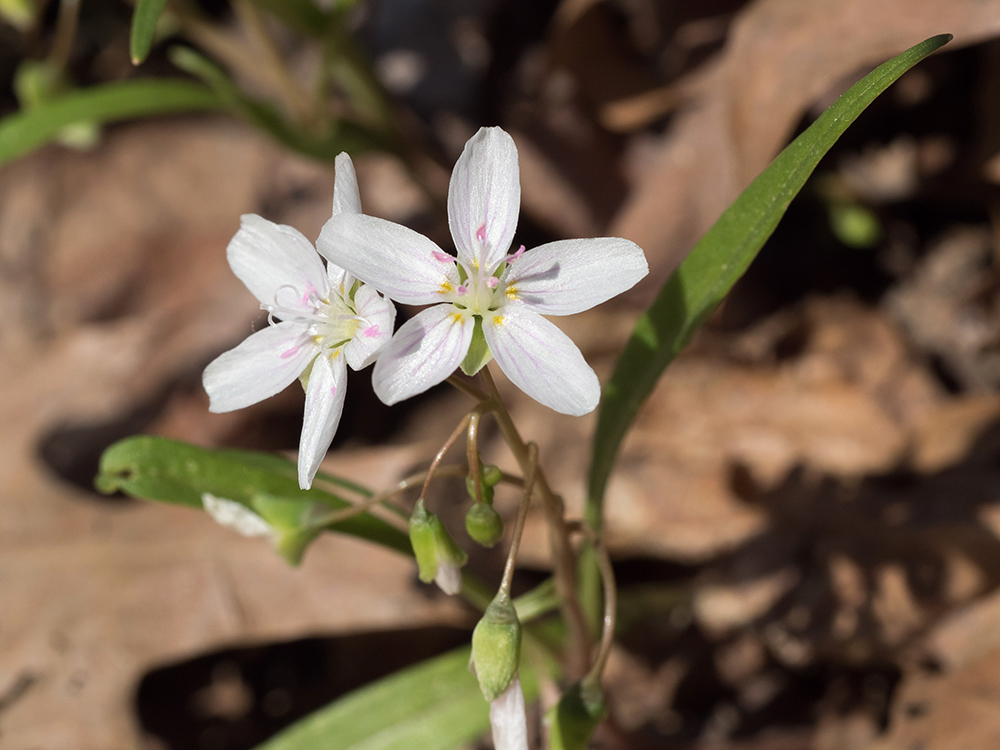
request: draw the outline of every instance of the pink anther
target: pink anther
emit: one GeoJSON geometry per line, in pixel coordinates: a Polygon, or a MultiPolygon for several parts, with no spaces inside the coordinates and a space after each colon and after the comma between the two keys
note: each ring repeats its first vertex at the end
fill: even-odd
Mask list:
{"type": "Polygon", "coordinates": [[[477,231],[476,237],[480,242],[484,242],[486,238],[486,227],[484,223],[477,231]]]}
{"type": "Polygon", "coordinates": [[[486,282],[487,286],[491,289],[496,289],[499,283],[499,279],[496,277],[491,277],[486,282]]]}
{"type": "Polygon", "coordinates": [[[443,252],[439,251],[432,251],[432,257],[436,260],[443,263],[448,263],[454,261],[453,257],[443,252]]]}
{"type": "Polygon", "coordinates": [[[336,386],[332,386],[334,387],[331,387],[330,392],[332,396],[336,396],[336,392],[337,390],[336,386]]]}
{"type": "Polygon", "coordinates": [[[363,335],[367,337],[372,338],[377,337],[380,333],[379,324],[374,324],[363,330],[363,335]]]}
{"type": "Polygon", "coordinates": [[[315,294],[317,290],[311,283],[307,281],[306,284],[306,290],[302,298],[302,303],[308,303],[315,294]]]}
{"type": "Polygon", "coordinates": [[[524,254],[525,250],[525,246],[522,244],[516,252],[507,256],[507,261],[508,263],[518,259],[524,254]]]}
{"type": "Polygon", "coordinates": [[[469,288],[465,285],[459,285],[456,290],[459,295],[463,295],[467,293],[468,289],[469,288]]]}
{"type": "Polygon", "coordinates": [[[285,359],[289,358],[295,355],[299,351],[300,347],[298,346],[294,346],[281,354],[279,358],[285,359]]]}

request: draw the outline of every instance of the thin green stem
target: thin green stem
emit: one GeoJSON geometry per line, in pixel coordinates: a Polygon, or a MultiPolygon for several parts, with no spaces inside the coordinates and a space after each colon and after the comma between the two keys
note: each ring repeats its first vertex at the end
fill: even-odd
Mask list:
{"type": "Polygon", "coordinates": [[[538,449],[536,444],[530,442],[527,447],[528,453],[528,469],[525,476],[522,496],[502,579],[499,590],[510,596],[510,590],[518,552],[526,518],[530,504],[538,467],[538,449]]]}
{"type": "Polygon", "coordinates": [[[481,416],[479,413],[473,413],[469,420],[467,446],[467,457],[469,469],[469,475],[473,477],[473,482],[475,495],[474,499],[476,503],[480,504],[484,502],[480,466],[480,460],[478,446],[478,429],[481,416]]]}
{"type": "MultiPolygon", "coordinates": [[[[394,485],[370,496],[360,503],[356,504],[351,507],[331,512],[317,519],[313,525],[318,526],[324,526],[336,524],[370,511],[376,506],[386,504],[392,497],[426,481],[429,472],[418,472],[402,479],[394,485]]],[[[436,476],[462,476],[464,472],[463,466],[458,465],[437,468],[436,476]]],[[[390,509],[399,516],[398,511],[402,511],[404,519],[410,515],[393,504],[390,509]]]]}
{"type": "MultiPolygon", "coordinates": [[[[562,614],[567,626],[568,636],[568,655],[566,667],[570,677],[577,677],[586,671],[590,655],[590,642],[586,624],[576,591],[576,571],[575,558],[564,519],[564,507],[561,499],[553,493],[547,482],[543,471],[539,469],[535,480],[549,528],[549,539],[553,558],[556,589],[561,601],[562,614]]],[[[487,365],[480,373],[488,392],[495,403],[493,411],[502,435],[525,475],[528,474],[530,463],[528,449],[502,400],[494,380],[487,365]]]]}
{"type": "Polygon", "coordinates": [[[602,675],[614,641],[617,607],[617,588],[612,564],[609,555],[595,531],[584,522],[576,521],[569,525],[572,530],[580,532],[589,541],[600,571],[603,584],[604,602],[604,611],[602,635],[598,652],[590,669],[582,681],[584,687],[599,688],[602,675]]]}

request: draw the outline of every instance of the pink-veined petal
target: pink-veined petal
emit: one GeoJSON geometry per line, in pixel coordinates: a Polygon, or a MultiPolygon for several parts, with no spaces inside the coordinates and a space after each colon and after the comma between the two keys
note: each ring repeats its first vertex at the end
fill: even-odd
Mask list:
{"type": "Polygon", "coordinates": [[[220,413],[240,409],[265,399],[283,390],[300,375],[318,351],[318,347],[304,336],[305,329],[300,323],[282,322],[254,333],[235,348],[220,355],[207,366],[203,374],[203,385],[210,398],[210,411],[220,413]]]}
{"type": "Polygon", "coordinates": [[[342,152],[335,158],[335,180],[332,210],[333,216],[342,213],[361,214],[361,201],[355,169],[352,160],[346,152],[342,152]]]}
{"type": "Polygon", "coordinates": [[[370,284],[390,298],[404,304],[423,305],[440,302],[442,297],[458,285],[458,274],[453,258],[442,252],[434,242],[407,227],[374,217],[357,214],[340,214],[332,217],[324,226],[317,242],[318,251],[331,262],[345,269],[361,280],[370,284]]]}
{"type": "Polygon", "coordinates": [[[359,370],[373,363],[392,337],[396,310],[391,301],[383,297],[370,285],[362,285],[358,290],[354,299],[358,316],[362,319],[361,325],[350,342],[343,347],[348,364],[355,370],[359,370]]]}
{"type": "Polygon", "coordinates": [[[326,292],[327,276],[322,260],[311,243],[299,232],[292,227],[276,224],[256,215],[249,214],[241,216],[241,227],[227,247],[227,258],[234,273],[260,302],[269,305],[279,304],[284,307],[303,312],[313,309],[307,297],[314,292],[326,292]]]}
{"type": "Polygon", "coordinates": [[[373,374],[373,387],[380,400],[390,405],[423,392],[446,379],[456,370],[468,351],[474,328],[472,317],[462,315],[451,304],[442,304],[423,310],[403,325],[377,360],[373,374]]]}
{"type": "Polygon", "coordinates": [[[591,411],[598,405],[600,394],[599,381],[575,344],[551,322],[523,306],[506,306],[483,321],[483,331],[488,345],[497,363],[512,382],[537,401],[561,413],[579,416],[591,411]]]}
{"type": "Polygon", "coordinates": [[[523,692],[520,684],[519,677],[515,677],[506,690],[491,703],[489,712],[494,746],[495,750],[528,750],[527,729],[527,722],[523,692]]]}
{"type": "Polygon", "coordinates": [[[342,414],[347,385],[346,366],[342,354],[337,352],[332,356],[318,356],[310,373],[306,392],[306,396],[298,459],[298,476],[300,488],[309,489],[317,471],[334,437],[342,414]]]}
{"type": "Polygon", "coordinates": [[[642,250],[631,241],[620,238],[595,238],[566,240],[549,243],[531,250],[509,264],[503,280],[507,285],[509,298],[514,298],[535,312],[548,315],[566,315],[578,313],[600,304],[632,287],[648,273],[648,266],[642,250]]]}
{"type": "Polygon", "coordinates": [[[492,269],[506,256],[516,229],[520,203],[520,191],[518,157],[516,147],[510,135],[498,127],[480,129],[467,143],[454,168],[449,186],[448,201],[449,224],[459,257],[468,264],[476,262],[480,268],[492,269]]]}

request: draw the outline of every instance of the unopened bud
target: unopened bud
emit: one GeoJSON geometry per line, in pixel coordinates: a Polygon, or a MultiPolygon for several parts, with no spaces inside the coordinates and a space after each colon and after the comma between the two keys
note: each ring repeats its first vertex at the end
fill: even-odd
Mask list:
{"type": "Polygon", "coordinates": [[[409,536],[417,561],[420,580],[426,583],[435,581],[444,592],[451,595],[457,594],[461,589],[461,574],[460,569],[467,561],[467,555],[451,538],[440,519],[434,514],[427,511],[422,500],[418,500],[409,522],[409,536]]]}
{"type": "Polygon", "coordinates": [[[492,506],[485,503],[475,503],[470,507],[465,519],[466,528],[470,537],[483,547],[491,548],[497,544],[503,536],[504,526],[503,520],[498,513],[492,506]]]}
{"type": "Polygon", "coordinates": [[[496,465],[488,464],[483,467],[481,473],[482,479],[485,484],[492,487],[498,484],[503,479],[503,472],[496,465]]]}
{"type": "MultiPolygon", "coordinates": [[[[480,487],[482,498],[482,502],[488,504],[492,504],[494,497],[494,488],[481,479],[480,487]]],[[[471,475],[466,478],[466,488],[469,495],[473,500],[479,503],[479,499],[477,496],[476,487],[474,478],[471,475]]]]}
{"type": "Polygon", "coordinates": [[[514,607],[507,593],[500,591],[489,606],[473,632],[472,641],[472,660],[480,687],[486,700],[491,702],[504,693],[516,675],[518,670],[521,635],[521,627],[514,607]]]}
{"type": "Polygon", "coordinates": [[[314,517],[322,514],[323,509],[314,502],[290,499],[261,494],[254,497],[252,501],[254,508],[273,529],[275,550],[290,564],[294,566],[299,565],[306,548],[320,534],[321,529],[310,524],[314,517]]]}

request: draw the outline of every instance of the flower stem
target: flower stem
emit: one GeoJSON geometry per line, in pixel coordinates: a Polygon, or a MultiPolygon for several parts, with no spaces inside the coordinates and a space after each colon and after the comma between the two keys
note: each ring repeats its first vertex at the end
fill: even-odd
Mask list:
{"type": "MultiPolygon", "coordinates": [[[[571,678],[577,678],[585,672],[589,663],[590,642],[585,619],[577,596],[575,559],[564,517],[564,508],[562,500],[552,492],[540,467],[536,473],[535,484],[538,489],[549,530],[549,537],[555,570],[554,575],[557,593],[561,601],[561,610],[568,629],[568,647],[567,672],[571,678]]],[[[530,468],[530,459],[528,447],[520,435],[502,400],[488,366],[479,371],[493,402],[492,409],[501,433],[526,477],[530,468]]]]}
{"type": "Polygon", "coordinates": [[[529,465],[524,481],[522,500],[520,504],[502,579],[499,590],[510,596],[510,590],[523,530],[533,491],[538,467],[538,449],[536,444],[531,443],[527,445],[529,465]]]}
{"type": "Polygon", "coordinates": [[[604,600],[603,631],[598,653],[589,671],[582,681],[584,687],[599,688],[601,679],[614,639],[617,608],[617,589],[611,560],[597,533],[583,521],[575,521],[570,524],[570,528],[583,534],[589,541],[602,577],[604,600]]]}

